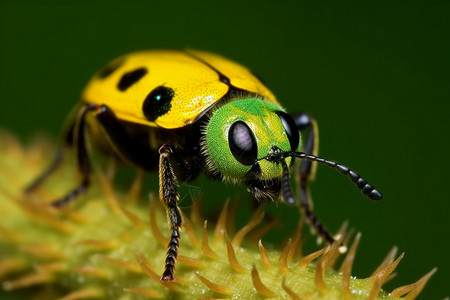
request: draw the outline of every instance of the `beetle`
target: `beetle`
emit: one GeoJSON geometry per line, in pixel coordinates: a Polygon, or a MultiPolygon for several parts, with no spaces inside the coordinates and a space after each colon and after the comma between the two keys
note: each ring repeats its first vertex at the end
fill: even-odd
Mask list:
{"type": "Polygon", "coordinates": [[[265,84],[246,68],[232,61],[215,54],[199,51],[152,50],[128,54],[114,60],[94,75],[83,92],[76,115],[69,120],[69,128],[63,137],[63,144],[50,167],[24,191],[29,193],[42,183],[56,168],[62,160],[64,147],[72,148],[76,154],[77,169],[81,177],[80,183],[67,194],[51,203],[55,207],[62,207],[75,199],[89,187],[92,174],[90,157],[86,147],[87,139],[113,155],[120,161],[142,170],[159,172],[159,197],[165,207],[171,233],[161,281],[175,280],[175,265],[178,254],[180,232],[183,222],[178,203],[177,181],[187,182],[193,180],[201,173],[212,179],[245,184],[252,197],[260,202],[267,202],[280,198],[288,205],[299,204],[308,221],[329,244],[335,241],[311,210],[308,184],[315,171],[315,162],[327,165],[348,176],[364,194],[373,200],[381,200],[382,194],[355,172],[340,164],[316,156],[318,132],[316,122],[306,113],[288,114],[265,84]],[[300,193],[299,201],[294,195],[290,178],[291,171],[296,172],[300,193]]]}

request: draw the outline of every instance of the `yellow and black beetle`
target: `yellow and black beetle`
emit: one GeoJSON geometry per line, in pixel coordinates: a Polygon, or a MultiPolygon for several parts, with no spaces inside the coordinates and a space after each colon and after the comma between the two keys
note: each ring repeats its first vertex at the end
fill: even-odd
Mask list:
{"type": "MultiPolygon", "coordinates": [[[[253,197],[258,201],[268,201],[281,196],[286,204],[293,205],[298,202],[293,194],[290,181],[290,170],[295,169],[300,185],[300,206],[313,227],[329,242],[333,242],[333,238],[313,214],[309,202],[308,183],[313,173],[314,161],[333,167],[349,177],[365,195],[374,200],[382,199],[382,195],[356,173],[342,165],[317,157],[317,129],[314,120],[306,113],[287,114],[267,87],[245,67],[215,54],[197,51],[144,51],[123,56],[110,63],[93,77],[83,93],[80,107],[75,117],[71,119],[69,129],[63,138],[64,146],[75,148],[78,170],[82,178],[80,184],[66,195],[51,204],[56,207],[61,207],[74,199],[88,188],[92,172],[89,154],[86,148],[86,140],[89,136],[95,144],[101,145],[123,162],[144,170],[159,172],[160,198],[166,209],[172,234],[169,242],[162,281],[173,280],[178,251],[182,219],[178,204],[177,180],[185,182],[192,180],[202,172],[208,177],[235,183],[244,183],[253,197]],[[301,142],[300,131],[305,131],[306,140],[301,142]],[[294,164],[296,158],[302,159],[299,164],[294,164]]],[[[55,170],[62,159],[62,148],[52,164],[25,192],[30,192],[55,170]]]]}

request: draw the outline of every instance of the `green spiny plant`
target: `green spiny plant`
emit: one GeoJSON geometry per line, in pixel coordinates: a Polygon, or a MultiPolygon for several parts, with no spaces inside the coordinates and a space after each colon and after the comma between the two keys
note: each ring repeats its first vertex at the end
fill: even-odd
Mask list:
{"type": "Polygon", "coordinates": [[[164,235],[168,232],[165,215],[157,200],[151,199],[150,205],[136,201],[141,181],[136,179],[129,193],[117,190],[111,183],[111,177],[100,171],[89,193],[73,207],[60,210],[53,209],[41,199],[50,199],[68,189],[74,181],[67,166],[50,183],[31,196],[22,197],[21,190],[45,165],[53,144],[39,138],[27,149],[11,135],[1,132],[0,137],[0,269],[1,296],[8,297],[20,290],[33,299],[164,299],[322,299],[415,299],[436,270],[434,269],[415,283],[395,289],[391,293],[381,290],[381,286],[386,282],[404,255],[396,257],[395,247],[369,278],[357,279],[351,276],[351,269],[361,234],[356,235],[339,268],[335,266],[344,244],[349,244],[350,236],[344,225],[338,234],[338,242],[310,254],[301,255],[302,223],[281,250],[264,247],[260,234],[270,229],[272,223],[253,230],[261,223],[264,213],[262,209],[258,209],[243,228],[235,232],[232,228],[234,214],[227,201],[214,227],[201,218],[199,205],[194,205],[189,217],[185,216],[184,236],[177,267],[177,281],[166,283],[160,281],[160,274],[165,255],[167,239],[164,235]]]}

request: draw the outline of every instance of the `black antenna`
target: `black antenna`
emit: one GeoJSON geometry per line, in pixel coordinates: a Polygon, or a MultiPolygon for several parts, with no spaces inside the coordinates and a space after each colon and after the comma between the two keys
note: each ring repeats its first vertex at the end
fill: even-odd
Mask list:
{"type": "Polygon", "coordinates": [[[299,158],[306,159],[317,162],[322,163],[330,167],[337,169],[341,173],[348,176],[352,182],[354,182],[357,187],[362,191],[362,193],[372,200],[381,200],[384,196],[377,190],[358,174],[347,167],[339,164],[333,161],[331,161],[309,154],[302,152],[290,152],[285,152],[281,155],[286,156],[291,156],[299,158]]]}

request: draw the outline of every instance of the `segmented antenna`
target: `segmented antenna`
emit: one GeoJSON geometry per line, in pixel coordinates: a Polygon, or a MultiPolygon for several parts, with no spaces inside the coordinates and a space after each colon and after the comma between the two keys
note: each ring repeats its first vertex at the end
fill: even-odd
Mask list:
{"type": "Polygon", "coordinates": [[[362,192],[365,195],[372,200],[381,200],[384,196],[357,173],[353,171],[347,167],[339,164],[333,161],[331,161],[309,154],[302,152],[285,152],[282,154],[289,156],[293,156],[299,158],[306,159],[317,162],[322,163],[330,167],[337,169],[341,173],[348,176],[351,181],[355,183],[355,184],[362,192]]]}

